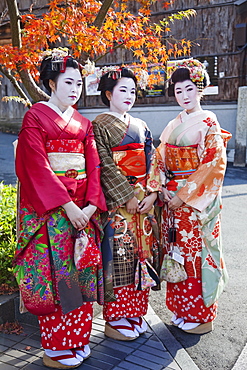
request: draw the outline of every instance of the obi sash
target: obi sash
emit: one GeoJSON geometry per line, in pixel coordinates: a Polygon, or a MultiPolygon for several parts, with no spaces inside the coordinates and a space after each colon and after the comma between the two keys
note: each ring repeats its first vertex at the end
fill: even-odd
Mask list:
{"type": "Polygon", "coordinates": [[[134,185],[138,182],[145,180],[146,176],[146,158],[144,148],[144,143],[133,143],[125,145],[112,148],[114,162],[121,172],[126,177],[130,184],[130,185],[134,185]]]}
{"type": "Polygon", "coordinates": [[[197,145],[185,146],[177,146],[166,143],[165,148],[165,158],[166,174],[169,179],[173,178],[178,179],[186,179],[197,169],[199,164],[199,160],[197,152],[197,145]]]}
{"type": "Polygon", "coordinates": [[[48,140],[46,144],[46,150],[51,167],[54,173],[58,176],[64,176],[78,180],[81,179],[86,178],[85,160],[84,153],[84,145],[81,140],[75,139],[60,139],[56,140],[48,140]]]}

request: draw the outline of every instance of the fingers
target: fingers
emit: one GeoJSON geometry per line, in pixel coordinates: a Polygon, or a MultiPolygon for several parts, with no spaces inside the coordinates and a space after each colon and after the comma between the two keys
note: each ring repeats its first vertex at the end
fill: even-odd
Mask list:
{"type": "Polygon", "coordinates": [[[169,202],[172,198],[172,197],[169,191],[168,190],[163,188],[164,201],[167,202],[169,202]]]}
{"type": "Polygon", "coordinates": [[[81,215],[80,215],[81,217],[80,218],[73,221],[72,222],[73,226],[77,229],[80,230],[86,227],[86,226],[89,221],[89,219],[87,215],[82,211],[81,210],[81,215]]]}
{"type": "Polygon", "coordinates": [[[139,209],[140,214],[148,213],[151,209],[152,208],[152,204],[147,203],[143,202],[141,204],[140,202],[139,209]]]}
{"type": "Polygon", "coordinates": [[[127,212],[131,214],[135,214],[140,210],[138,210],[135,208],[130,209],[126,208],[127,212]]]}

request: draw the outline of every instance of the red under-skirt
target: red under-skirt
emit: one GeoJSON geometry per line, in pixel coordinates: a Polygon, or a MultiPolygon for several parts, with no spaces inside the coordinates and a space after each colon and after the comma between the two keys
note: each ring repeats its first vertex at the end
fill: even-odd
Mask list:
{"type": "MultiPolygon", "coordinates": [[[[185,267],[188,277],[185,281],[178,283],[167,283],[166,302],[168,309],[172,311],[178,318],[183,318],[185,321],[190,322],[206,323],[214,320],[217,314],[217,301],[209,307],[206,307],[203,300],[202,289],[201,257],[202,245],[202,241],[200,229],[201,227],[197,219],[193,213],[193,209],[188,206],[178,208],[174,213],[175,219],[175,225],[177,228],[177,244],[181,252],[185,259],[185,267]]],[[[163,215],[162,232],[164,240],[166,242],[168,237],[169,219],[166,208],[163,208],[163,215]]],[[[164,252],[168,253],[169,244],[165,242],[164,245],[164,252]]]]}
{"type": "Polygon", "coordinates": [[[185,321],[190,322],[206,323],[214,320],[216,316],[217,312],[217,301],[209,307],[205,307],[202,295],[202,284],[200,279],[188,277],[185,281],[178,283],[167,283],[166,303],[169,310],[170,310],[179,318],[183,318],[185,321]]]}
{"type": "Polygon", "coordinates": [[[56,306],[56,309],[54,313],[48,315],[38,316],[41,335],[41,342],[44,349],[59,350],[66,350],[81,347],[88,344],[92,327],[93,309],[93,302],[86,302],[80,307],[64,315],[62,313],[60,306],[56,306]]]}
{"type": "Polygon", "coordinates": [[[109,321],[113,321],[122,318],[140,317],[146,315],[148,308],[148,303],[149,289],[141,291],[140,290],[136,290],[134,284],[122,287],[114,288],[114,293],[117,299],[116,301],[112,302],[108,302],[104,304],[103,309],[103,314],[104,320],[109,321]]]}

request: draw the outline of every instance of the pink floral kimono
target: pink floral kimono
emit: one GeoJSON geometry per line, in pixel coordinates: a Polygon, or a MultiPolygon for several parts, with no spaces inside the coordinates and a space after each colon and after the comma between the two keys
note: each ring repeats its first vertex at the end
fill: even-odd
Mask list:
{"type": "MultiPolygon", "coordinates": [[[[226,157],[226,143],[232,137],[230,133],[221,129],[214,113],[204,110],[188,114],[184,111],[168,124],[160,136],[161,143],[157,149],[162,159],[160,166],[162,182],[174,197],[175,193],[184,203],[181,207],[177,208],[174,213],[177,232],[176,244],[185,260],[185,267],[188,277],[185,281],[177,283],[167,283],[167,294],[166,299],[167,307],[178,317],[188,322],[195,322],[204,323],[213,321],[216,316],[217,300],[223,290],[228,278],[223,256],[221,238],[221,189],[227,162],[226,157]]],[[[162,252],[166,255],[169,251],[168,234],[169,223],[171,214],[166,204],[164,204],[162,215],[162,235],[164,248],[162,252]]]]}

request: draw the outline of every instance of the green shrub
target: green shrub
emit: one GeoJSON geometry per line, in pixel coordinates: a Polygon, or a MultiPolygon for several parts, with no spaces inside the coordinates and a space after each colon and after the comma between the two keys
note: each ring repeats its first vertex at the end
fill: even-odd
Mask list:
{"type": "Polygon", "coordinates": [[[16,286],[16,282],[13,273],[12,260],[14,255],[16,244],[16,200],[17,190],[15,186],[9,185],[5,185],[2,183],[0,183],[0,285],[5,284],[11,287],[16,286]]]}

